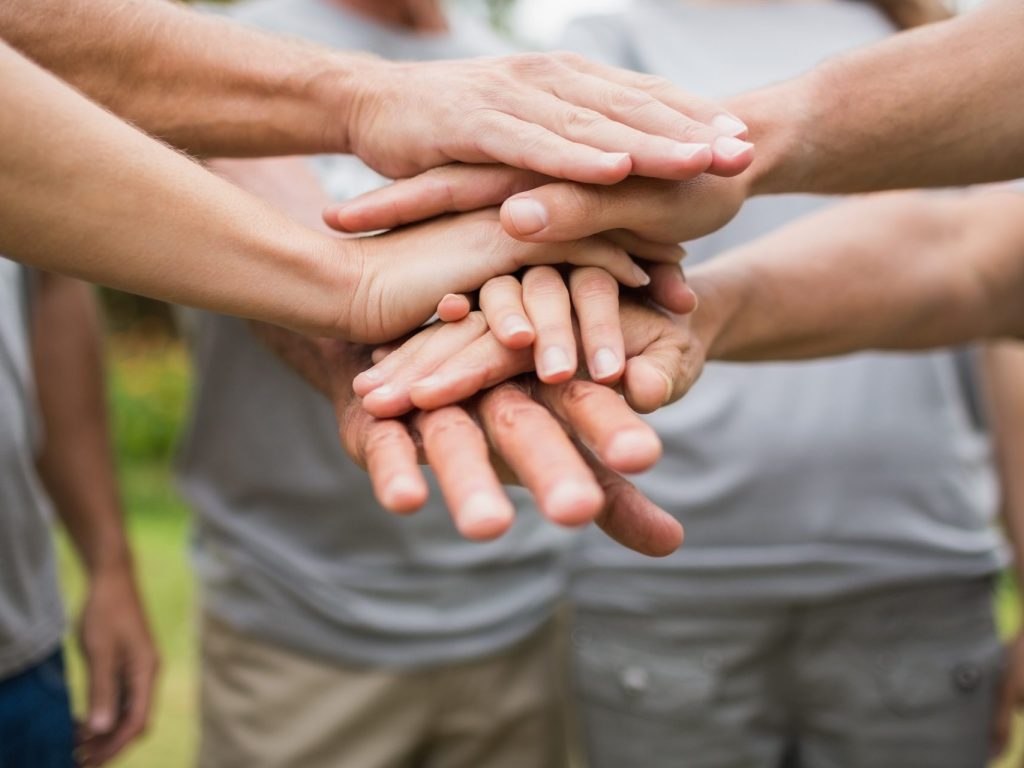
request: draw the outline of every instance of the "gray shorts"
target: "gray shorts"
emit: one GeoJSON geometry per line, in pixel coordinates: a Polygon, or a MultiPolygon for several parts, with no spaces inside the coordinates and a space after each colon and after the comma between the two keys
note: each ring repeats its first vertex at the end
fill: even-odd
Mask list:
{"type": "Polygon", "coordinates": [[[591,768],[983,768],[987,763],[1003,654],[994,624],[992,580],[980,580],[887,591],[813,607],[701,606],[677,615],[640,617],[575,610],[571,645],[583,751],[591,768]]]}

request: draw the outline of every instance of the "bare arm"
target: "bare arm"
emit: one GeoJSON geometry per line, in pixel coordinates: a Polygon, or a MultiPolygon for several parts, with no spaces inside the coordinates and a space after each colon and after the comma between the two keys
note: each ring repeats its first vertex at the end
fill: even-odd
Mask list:
{"type": "Polygon", "coordinates": [[[729,106],[747,122],[758,148],[753,189],[754,194],[798,192],[843,193],[913,187],[959,185],[1024,177],[1024,112],[1019,105],[1024,86],[1024,4],[1016,0],[990,0],[977,10],[956,18],[896,35],[875,45],[834,58],[803,77],[735,99],[729,106]]]}
{"type": "Polygon", "coordinates": [[[89,708],[80,746],[81,756],[97,766],[116,754],[144,730],[149,714],[158,658],[136,587],[133,564],[124,528],[110,444],[105,397],[101,331],[91,287],[78,281],[50,274],[40,274],[33,307],[33,360],[46,440],[39,462],[40,474],[86,571],[88,589],[79,627],[89,684],[89,708]]]}
{"type": "Polygon", "coordinates": [[[926,196],[914,193],[893,193],[858,200],[787,226],[766,237],[690,270],[690,282],[702,301],[694,320],[711,358],[742,360],[801,358],[840,354],[868,348],[905,349],[948,345],[981,338],[1024,336],[1024,194],[1002,192],[952,197],[926,196]]]}
{"type": "Polygon", "coordinates": [[[751,155],[710,125],[723,109],[661,83],[651,83],[629,73],[603,68],[574,56],[536,55],[454,62],[394,63],[363,55],[342,53],[268,35],[161,0],[10,0],[0,5],[0,38],[143,129],[193,153],[209,156],[242,156],[352,151],[385,176],[406,176],[448,162],[502,162],[584,182],[612,183],[632,172],[664,178],[689,178],[706,170],[732,175],[749,166],[751,155]]]}
{"type": "Polygon", "coordinates": [[[345,256],[344,244],[305,229],[264,203],[216,177],[187,158],[120,121],[8,47],[0,45],[0,143],[4,148],[4,161],[0,166],[0,252],[27,264],[167,300],[324,332],[341,316],[355,286],[358,266],[345,256]]]}

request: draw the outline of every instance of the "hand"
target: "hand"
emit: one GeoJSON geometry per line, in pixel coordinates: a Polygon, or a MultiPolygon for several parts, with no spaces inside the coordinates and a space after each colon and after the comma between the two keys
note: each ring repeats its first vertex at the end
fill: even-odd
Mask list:
{"type": "Polygon", "coordinates": [[[366,365],[369,355],[354,361],[352,346],[327,340],[316,340],[325,377],[324,389],[335,405],[342,443],[356,462],[368,470],[378,501],[388,510],[402,514],[417,510],[426,500],[427,486],[416,462],[421,451],[437,477],[458,530],[469,539],[488,539],[502,535],[512,523],[513,509],[499,481],[520,482],[532,492],[543,515],[559,525],[576,526],[595,521],[614,540],[645,554],[658,557],[676,551],[684,532],[678,522],[650,502],[614,470],[637,471],[653,465],[660,456],[660,442],[648,425],[631,413],[611,390],[596,384],[576,381],[556,386],[504,383],[470,404],[414,414],[406,421],[373,418],[350,387],[352,364],[366,365]]]}
{"type": "Polygon", "coordinates": [[[608,184],[620,181],[631,173],[669,179],[688,179],[706,171],[729,176],[744,170],[752,160],[752,145],[733,137],[746,134],[746,125],[719,107],[680,91],[665,80],[596,64],[576,54],[533,54],[461,61],[403,63],[375,61],[358,72],[347,134],[349,150],[381,174],[393,178],[406,177],[449,162],[499,163],[585,183],[608,184]]]}
{"type": "Polygon", "coordinates": [[[726,180],[705,175],[689,181],[672,182],[632,177],[616,185],[603,187],[556,181],[543,175],[500,166],[474,166],[456,165],[439,168],[324,209],[324,222],[336,229],[349,232],[372,231],[427,219],[446,213],[468,211],[501,204],[501,221],[507,233],[527,242],[558,242],[603,233],[629,252],[646,258],[643,249],[653,243],[674,244],[695,239],[721,228],[732,219],[750,194],[750,174],[726,180]]]}
{"type": "Polygon", "coordinates": [[[76,755],[82,766],[99,766],[109,761],[144,732],[149,719],[158,665],[158,657],[138,593],[130,566],[115,566],[92,575],[85,605],[80,618],[78,633],[88,675],[88,713],[82,726],[76,755]]]}
{"type": "MultiPolygon", "coordinates": [[[[602,267],[625,285],[636,287],[649,283],[649,278],[629,257],[624,250],[600,236],[562,244],[528,244],[517,241],[505,234],[498,220],[497,209],[492,209],[438,220],[374,237],[346,241],[355,251],[350,257],[360,277],[347,308],[347,317],[339,323],[349,340],[380,343],[389,341],[416,328],[432,316],[438,303],[447,293],[478,290],[489,278],[512,273],[525,266],[564,263],[602,267]]],[[[643,251],[645,257],[678,262],[683,254],[679,247],[659,245],[643,251]]]]}
{"type": "MultiPolygon", "coordinates": [[[[413,408],[436,409],[472,396],[476,393],[534,368],[534,357],[530,348],[509,349],[488,328],[482,313],[477,312],[460,321],[424,329],[353,381],[353,390],[363,396],[363,407],[375,416],[393,418],[413,408]]],[[[621,385],[627,403],[638,412],[649,412],[679,399],[699,376],[709,347],[711,326],[701,321],[700,307],[692,317],[674,317],[633,298],[626,298],[619,307],[619,320],[627,359],[621,385]]]]}

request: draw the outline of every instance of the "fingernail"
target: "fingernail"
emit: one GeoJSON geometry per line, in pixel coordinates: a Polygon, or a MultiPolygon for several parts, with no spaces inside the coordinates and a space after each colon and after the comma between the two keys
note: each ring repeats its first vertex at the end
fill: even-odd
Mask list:
{"type": "Polygon", "coordinates": [[[704,152],[710,153],[711,148],[709,144],[703,143],[677,143],[674,151],[677,156],[684,160],[689,160],[704,152]]]}
{"type": "Polygon", "coordinates": [[[379,381],[381,380],[381,376],[380,372],[372,368],[360,373],[357,377],[357,379],[365,380],[373,382],[379,381]]]}
{"type": "Polygon", "coordinates": [[[549,347],[542,353],[542,366],[544,375],[549,377],[568,372],[572,370],[569,358],[565,351],[559,347],[549,347]]]}
{"type": "Polygon", "coordinates": [[[399,475],[391,480],[386,489],[385,495],[389,503],[393,507],[403,508],[409,500],[418,500],[421,494],[421,486],[415,479],[406,475],[399,475]]]}
{"type": "Polygon", "coordinates": [[[471,495],[460,507],[457,524],[459,531],[465,536],[473,538],[488,538],[496,536],[505,530],[513,514],[510,505],[505,501],[484,492],[478,492],[471,495]]]}
{"type": "Polygon", "coordinates": [[[748,131],[748,126],[733,115],[722,113],[713,118],[710,125],[728,136],[737,136],[748,131]]]}
{"type": "Polygon", "coordinates": [[[576,526],[589,523],[600,510],[604,500],[600,490],[594,486],[576,481],[563,481],[550,491],[545,500],[544,509],[548,516],[556,523],[567,526],[576,526]]]}
{"type": "Polygon", "coordinates": [[[92,714],[89,720],[90,729],[98,733],[107,733],[111,728],[113,724],[112,717],[108,711],[100,711],[92,714]]]}
{"type": "Polygon", "coordinates": [[[641,287],[649,285],[651,281],[650,276],[642,269],[637,265],[633,263],[633,271],[636,280],[641,287]]]}
{"type": "Polygon", "coordinates": [[[652,434],[638,430],[628,430],[616,434],[608,444],[602,456],[608,465],[620,472],[640,472],[649,468],[661,457],[661,444],[652,434]]]}
{"type": "Polygon", "coordinates": [[[506,203],[506,209],[513,225],[520,234],[526,235],[535,234],[548,226],[549,220],[547,209],[539,202],[530,198],[521,197],[509,199],[506,203]]]}
{"type": "Polygon", "coordinates": [[[513,337],[522,334],[529,334],[531,331],[531,327],[524,316],[517,314],[513,314],[506,317],[502,324],[503,331],[507,337],[513,337]]]}
{"type": "Polygon", "coordinates": [[[628,159],[630,156],[626,153],[604,153],[601,158],[601,163],[608,167],[615,168],[619,167],[624,159],[628,159]]]}
{"type": "Polygon", "coordinates": [[[593,374],[596,379],[606,379],[614,376],[619,372],[620,366],[620,361],[619,357],[615,352],[608,348],[601,348],[596,351],[593,361],[593,374]]]}
{"type": "Polygon", "coordinates": [[[730,159],[738,156],[746,152],[754,146],[752,143],[731,137],[723,136],[715,140],[714,149],[716,154],[730,159]]]}

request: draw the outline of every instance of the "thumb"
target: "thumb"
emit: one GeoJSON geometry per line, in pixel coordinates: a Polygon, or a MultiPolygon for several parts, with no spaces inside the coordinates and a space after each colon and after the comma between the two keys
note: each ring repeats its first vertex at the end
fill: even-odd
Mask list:
{"type": "Polygon", "coordinates": [[[114,728],[116,721],[118,687],[116,661],[111,643],[93,641],[84,643],[88,680],[88,713],[85,726],[93,734],[107,734],[114,728]]]}
{"type": "Polygon", "coordinates": [[[630,406],[641,413],[649,413],[677,400],[686,393],[700,374],[703,361],[697,361],[695,352],[690,348],[681,348],[676,340],[658,339],[651,344],[639,355],[628,359],[622,381],[623,393],[630,406]]]}
{"type": "Polygon", "coordinates": [[[466,212],[498,205],[512,195],[550,181],[548,177],[533,172],[496,165],[469,165],[453,164],[433,169],[414,177],[398,181],[388,186],[327,207],[323,213],[324,221],[333,228],[345,232],[365,232],[391,228],[432,218],[448,213],[466,212]]]}

